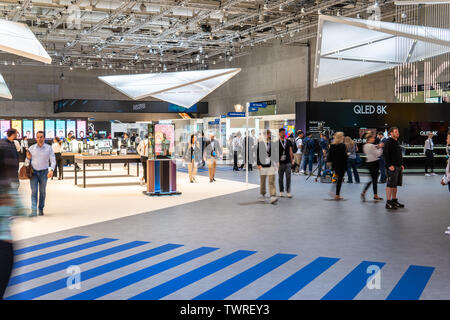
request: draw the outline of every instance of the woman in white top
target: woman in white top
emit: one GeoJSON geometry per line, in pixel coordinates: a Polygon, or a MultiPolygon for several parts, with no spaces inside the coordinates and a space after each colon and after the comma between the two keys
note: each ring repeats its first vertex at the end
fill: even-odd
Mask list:
{"type": "Polygon", "coordinates": [[[52,175],[52,179],[53,181],[53,177],[57,177],[58,175],[58,180],[62,180],[63,176],[63,163],[62,154],[63,148],[61,139],[59,137],[55,137],[53,140],[52,148],[55,155],[56,160],[56,164],[53,176],[52,175]],[[59,172],[59,177],[58,174],[58,170],[59,172]]]}
{"type": "Polygon", "coordinates": [[[424,154],[426,158],[425,161],[425,176],[435,176],[434,169],[434,144],[432,139],[433,137],[433,133],[429,132],[431,133],[428,133],[428,138],[425,142],[424,147],[424,154]],[[428,167],[432,168],[431,169],[431,173],[429,175],[428,172],[428,167]]]}
{"type": "Polygon", "coordinates": [[[25,135],[21,141],[21,161],[25,161],[26,155],[27,150],[28,152],[28,137],[25,135]]]}
{"type": "Polygon", "coordinates": [[[145,183],[147,183],[147,170],[148,150],[148,137],[146,134],[145,139],[141,140],[140,141],[136,150],[141,157],[141,161],[143,168],[143,176],[141,179],[141,185],[145,183]]]}
{"type": "Polygon", "coordinates": [[[374,200],[384,200],[377,195],[377,185],[379,170],[379,158],[382,154],[383,150],[383,143],[376,145],[374,144],[375,140],[375,136],[370,132],[366,135],[366,143],[363,147],[363,152],[367,155],[366,166],[368,167],[371,177],[371,181],[366,184],[361,195],[362,201],[365,201],[365,195],[371,184],[373,185],[374,200]]]}

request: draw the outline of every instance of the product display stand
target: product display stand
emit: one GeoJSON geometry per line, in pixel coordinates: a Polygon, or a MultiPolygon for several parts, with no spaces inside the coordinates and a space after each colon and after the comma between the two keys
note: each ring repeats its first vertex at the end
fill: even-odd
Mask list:
{"type": "Polygon", "coordinates": [[[149,196],[176,195],[182,194],[177,190],[176,177],[176,161],[173,159],[156,159],[154,160],[147,160],[147,190],[142,192],[149,196]]]}

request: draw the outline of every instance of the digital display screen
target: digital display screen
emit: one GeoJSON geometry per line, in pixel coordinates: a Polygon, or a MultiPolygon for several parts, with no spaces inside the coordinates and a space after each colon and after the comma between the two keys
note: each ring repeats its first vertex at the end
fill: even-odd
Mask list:
{"type": "Polygon", "coordinates": [[[77,120],[77,138],[82,139],[86,137],[86,121],[84,120],[77,120]]]}
{"type": "Polygon", "coordinates": [[[34,137],[38,136],[37,135],[38,130],[39,131],[43,131],[44,133],[44,120],[34,120],[34,137]]]}
{"type": "Polygon", "coordinates": [[[64,120],[56,120],[56,134],[59,138],[63,139],[66,135],[65,127],[66,121],[64,120]]]}
{"type": "Polygon", "coordinates": [[[33,132],[33,120],[23,120],[23,136],[27,136],[27,138],[31,139],[34,137],[33,132]]]}
{"type": "Polygon", "coordinates": [[[22,121],[20,120],[12,120],[11,123],[11,127],[17,130],[17,139],[21,139],[22,137],[22,121]]]}
{"type": "Polygon", "coordinates": [[[7,137],[7,130],[11,128],[10,125],[10,120],[2,120],[0,121],[1,139],[6,139],[7,137]]]}
{"type": "Polygon", "coordinates": [[[445,145],[448,130],[449,122],[447,121],[440,122],[409,122],[409,144],[414,145],[424,145],[425,141],[428,137],[428,133],[433,133],[433,140],[434,144],[438,144],[445,145]]]}
{"type": "Polygon", "coordinates": [[[71,132],[74,136],[76,133],[76,121],[74,120],[67,120],[66,123],[66,131],[68,136],[71,132]]]}
{"type": "Polygon", "coordinates": [[[53,139],[55,136],[55,121],[53,120],[45,120],[45,130],[46,136],[45,134],[46,139],[53,139]]]}
{"type": "Polygon", "coordinates": [[[157,155],[166,155],[165,152],[173,153],[174,147],[174,126],[170,124],[155,124],[155,151],[157,155]]]}

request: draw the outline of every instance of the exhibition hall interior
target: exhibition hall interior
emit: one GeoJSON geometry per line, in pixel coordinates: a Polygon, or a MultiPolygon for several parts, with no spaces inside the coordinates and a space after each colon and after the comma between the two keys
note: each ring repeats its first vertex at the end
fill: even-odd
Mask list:
{"type": "Polygon", "coordinates": [[[450,300],[450,106],[450,1],[432,0],[0,0],[0,300],[109,300],[450,300]]]}

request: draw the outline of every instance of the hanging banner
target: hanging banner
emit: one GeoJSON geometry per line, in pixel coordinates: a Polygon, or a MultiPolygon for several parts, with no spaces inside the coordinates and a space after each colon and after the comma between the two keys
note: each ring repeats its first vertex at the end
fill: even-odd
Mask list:
{"type": "Polygon", "coordinates": [[[40,131],[44,131],[44,120],[34,120],[34,136],[35,138],[37,136],[37,132],[40,131]]]}
{"type": "Polygon", "coordinates": [[[1,139],[6,139],[7,137],[7,130],[10,129],[10,120],[1,120],[0,124],[1,132],[1,139]]]}
{"type": "Polygon", "coordinates": [[[17,139],[21,139],[22,137],[22,120],[12,120],[11,123],[11,127],[17,130],[17,139]]]}
{"type": "Polygon", "coordinates": [[[60,138],[62,139],[63,138],[66,136],[65,125],[66,121],[64,120],[56,120],[56,135],[60,138]]]}
{"type": "Polygon", "coordinates": [[[67,135],[72,134],[75,136],[76,132],[76,121],[74,120],[67,120],[66,123],[66,129],[67,135]]]}
{"type": "Polygon", "coordinates": [[[28,139],[32,139],[34,137],[33,132],[33,120],[23,120],[23,135],[21,136],[25,137],[25,135],[28,139]]]}
{"type": "Polygon", "coordinates": [[[55,136],[55,121],[53,120],[45,120],[45,130],[46,136],[45,134],[46,139],[53,139],[55,136]]]}
{"type": "Polygon", "coordinates": [[[78,139],[82,139],[86,137],[86,121],[84,120],[77,120],[77,137],[78,139]]]}

